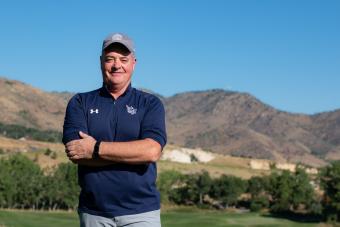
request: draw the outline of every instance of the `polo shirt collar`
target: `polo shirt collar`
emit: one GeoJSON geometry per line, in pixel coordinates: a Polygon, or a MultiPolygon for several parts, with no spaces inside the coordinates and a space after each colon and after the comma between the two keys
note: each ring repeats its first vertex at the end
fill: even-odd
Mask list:
{"type": "MultiPolygon", "coordinates": [[[[107,98],[114,99],[106,87],[104,83],[103,84],[103,85],[101,89],[100,90],[100,95],[107,98]]],[[[130,82],[128,86],[122,95],[118,97],[118,99],[122,97],[124,97],[130,94],[132,90],[132,87],[130,82]]]]}

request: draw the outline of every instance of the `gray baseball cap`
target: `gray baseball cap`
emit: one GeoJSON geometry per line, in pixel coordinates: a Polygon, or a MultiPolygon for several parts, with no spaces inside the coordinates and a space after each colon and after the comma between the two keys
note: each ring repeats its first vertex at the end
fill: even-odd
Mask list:
{"type": "Polygon", "coordinates": [[[112,33],[105,38],[103,42],[102,51],[103,51],[110,45],[114,43],[119,43],[125,46],[131,53],[135,54],[135,50],[134,45],[132,39],[131,39],[126,35],[122,33],[112,33]]]}

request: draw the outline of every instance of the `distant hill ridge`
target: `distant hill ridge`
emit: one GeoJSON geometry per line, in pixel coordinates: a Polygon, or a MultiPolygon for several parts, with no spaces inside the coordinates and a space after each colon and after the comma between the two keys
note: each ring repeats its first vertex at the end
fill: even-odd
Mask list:
{"type": "MultiPolygon", "coordinates": [[[[167,98],[158,95],[164,103],[166,110],[168,139],[169,143],[191,148],[200,148],[218,153],[244,157],[263,158],[270,160],[300,162],[314,166],[323,165],[327,159],[340,159],[340,109],[313,115],[295,114],[278,110],[262,102],[250,94],[218,89],[213,90],[181,93],[167,98]]],[[[2,108],[0,115],[0,122],[7,124],[15,124],[45,130],[52,130],[61,131],[67,102],[73,94],[69,93],[45,92],[19,81],[0,78],[0,104],[2,108]]]]}

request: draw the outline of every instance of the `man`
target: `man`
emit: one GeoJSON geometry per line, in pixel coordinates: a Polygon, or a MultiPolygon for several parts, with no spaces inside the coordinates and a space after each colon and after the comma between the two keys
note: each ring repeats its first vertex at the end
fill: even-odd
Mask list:
{"type": "Polygon", "coordinates": [[[156,175],[156,162],[160,157],[162,149],[166,143],[165,118],[164,108],[161,102],[156,96],[143,92],[131,87],[131,79],[136,62],[135,51],[132,40],[124,34],[116,33],[109,36],[104,40],[100,59],[103,82],[103,86],[95,91],[77,94],[69,101],[66,111],[63,135],[63,141],[68,158],[78,165],[78,178],[81,189],[78,211],[80,219],[80,225],[85,227],[108,226],[151,227],[160,225],[160,197],[155,185],[156,175]]]}

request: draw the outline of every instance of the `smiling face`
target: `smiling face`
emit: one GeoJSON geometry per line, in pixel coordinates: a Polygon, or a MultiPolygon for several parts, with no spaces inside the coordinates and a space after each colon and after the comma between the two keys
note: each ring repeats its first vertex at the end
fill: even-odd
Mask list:
{"type": "Polygon", "coordinates": [[[133,73],[136,62],[134,55],[123,45],[118,43],[112,44],[103,51],[101,58],[101,68],[102,72],[103,80],[108,89],[114,91],[118,91],[125,90],[131,82],[132,73],[133,73]]]}

